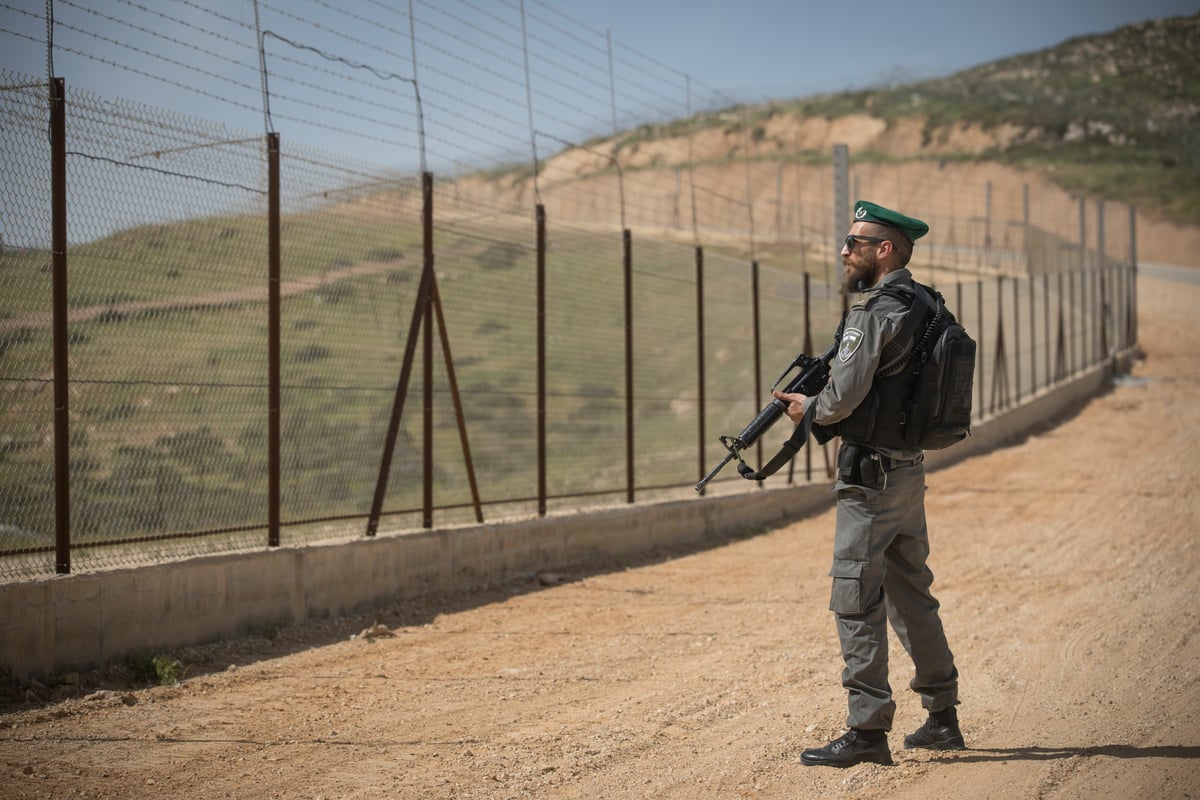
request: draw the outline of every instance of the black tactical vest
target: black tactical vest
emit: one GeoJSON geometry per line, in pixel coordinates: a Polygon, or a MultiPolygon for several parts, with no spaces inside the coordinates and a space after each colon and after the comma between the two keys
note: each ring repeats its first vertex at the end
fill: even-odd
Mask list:
{"type": "Polygon", "coordinates": [[[904,441],[903,426],[906,402],[912,395],[918,377],[913,371],[905,368],[915,344],[915,333],[922,328],[927,316],[925,305],[915,301],[915,291],[912,286],[890,285],[868,300],[868,306],[884,294],[895,296],[910,307],[896,336],[884,348],[870,390],[860,405],[846,418],[825,428],[848,442],[897,450],[910,450],[912,445],[904,441]]]}

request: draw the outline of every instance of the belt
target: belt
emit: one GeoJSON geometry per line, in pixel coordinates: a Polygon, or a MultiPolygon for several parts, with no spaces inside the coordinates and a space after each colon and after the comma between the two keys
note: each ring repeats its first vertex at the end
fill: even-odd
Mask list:
{"type": "Polygon", "coordinates": [[[876,452],[873,457],[878,459],[884,471],[888,472],[898,468],[913,466],[923,462],[924,454],[919,455],[911,459],[896,459],[876,452]]]}

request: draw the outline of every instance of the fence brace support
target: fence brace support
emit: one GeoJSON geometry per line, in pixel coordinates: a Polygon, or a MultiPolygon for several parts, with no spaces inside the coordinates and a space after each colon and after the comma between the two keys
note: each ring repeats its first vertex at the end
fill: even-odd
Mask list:
{"type": "Polygon", "coordinates": [[[481,508],[452,361],[444,317],[441,309],[434,270],[432,205],[433,197],[433,174],[425,171],[422,175],[423,201],[424,256],[422,275],[406,340],[404,357],[394,399],[366,535],[374,536],[377,531],[405,400],[408,390],[419,335],[424,327],[423,369],[424,435],[423,525],[429,529],[433,524],[432,481],[432,352],[433,326],[435,318],[440,328],[441,340],[452,398],[458,423],[477,522],[483,522],[481,508]]]}

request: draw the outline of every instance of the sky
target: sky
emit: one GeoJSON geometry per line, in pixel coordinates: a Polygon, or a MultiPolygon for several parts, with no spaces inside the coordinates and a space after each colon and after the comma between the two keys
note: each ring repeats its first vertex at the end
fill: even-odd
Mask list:
{"type": "Polygon", "coordinates": [[[1108,32],[1127,24],[1164,17],[1187,16],[1200,12],[1200,0],[1006,0],[997,3],[974,0],[929,0],[832,2],[828,0],[741,0],[734,2],[671,0],[564,0],[556,5],[573,16],[597,28],[608,28],[633,48],[656,54],[657,59],[743,100],[780,99],[859,88],[897,79],[903,81],[943,76],[990,61],[1050,47],[1077,36],[1108,32]]]}
{"type": "MultiPolygon", "coordinates": [[[[338,0],[56,0],[53,69],[71,88],[187,114],[237,130],[274,129],[296,142],[355,156],[397,170],[413,170],[428,155],[435,171],[529,160],[531,139],[539,158],[562,147],[649,121],[667,121],[696,111],[927,79],[1141,21],[1198,13],[1200,0],[1007,0],[1003,3],[933,0],[832,2],[825,0],[338,0]],[[264,102],[259,58],[269,75],[270,99],[264,102]],[[264,32],[262,54],[257,53],[255,13],[264,32]],[[413,111],[415,85],[423,106],[413,111]]],[[[0,69],[44,78],[47,73],[46,0],[0,0],[0,69]]]]}

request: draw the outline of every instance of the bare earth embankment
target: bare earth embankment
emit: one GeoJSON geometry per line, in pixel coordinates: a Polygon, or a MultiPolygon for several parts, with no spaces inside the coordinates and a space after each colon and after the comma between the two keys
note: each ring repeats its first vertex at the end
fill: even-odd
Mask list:
{"type": "Polygon", "coordinates": [[[922,722],[917,700],[906,688],[912,670],[896,645],[892,680],[900,700],[893,767],[863,765],[844,771],[800,766],[800,751],[839,734],[845,716],[838,651],[827,601],[833,511],[754,537],[605,574],[569,573],[559,585],[526,584],[378,609],[389,636],[350,638],[376,619],[366,616],[178,653],[192,675],[177,686],[131,691],[81,691],[78,699],[8,708],[0,719],[0,798],[732,798],[1200,798],[1200,555],[1196,525],[1200,515],[1200,327],[1195,322],[1200,286],[1144,278],[1140,286],[1141,338],[1147,357],[1127,379],[1068,419],[1016,445],[929,475],[935,585],[962,675],[961,716],[969,750],[945,755],[902,751],[901,735],[922,722]]]}

